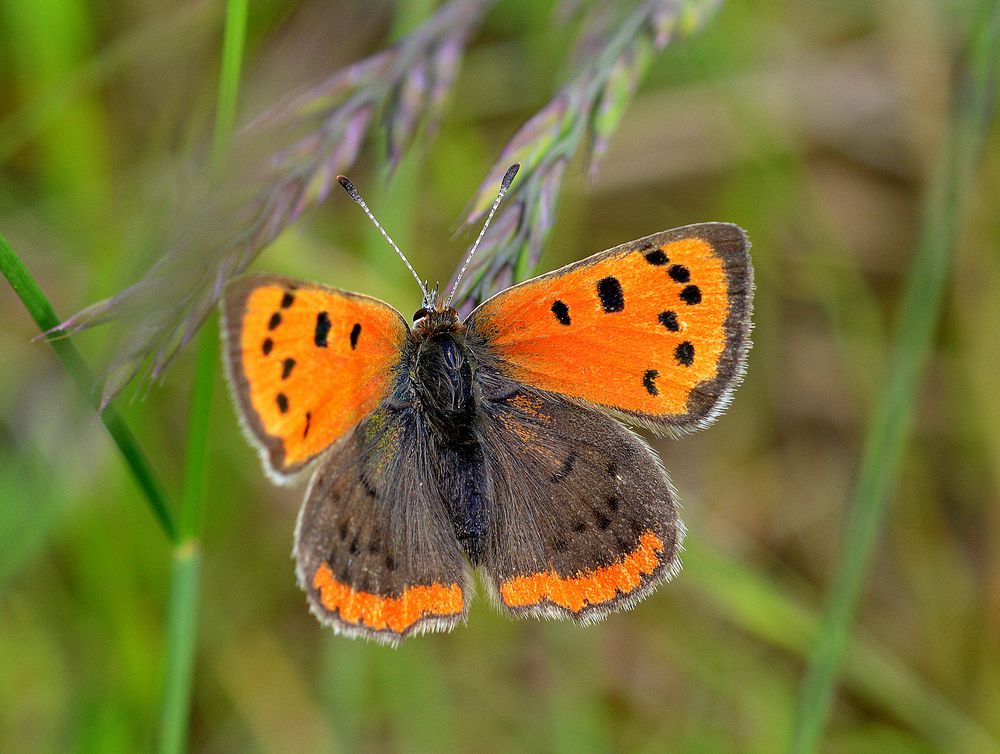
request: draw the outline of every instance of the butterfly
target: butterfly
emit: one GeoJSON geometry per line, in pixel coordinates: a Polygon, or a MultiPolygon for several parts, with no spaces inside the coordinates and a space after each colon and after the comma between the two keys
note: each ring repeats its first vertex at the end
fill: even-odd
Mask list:
{"type": "MultiPolygon", "coordinates": [[[[657,455],[626,423],[664,434],[678,434],[705,427],[726,407],[743,375],[750,343],[753,274],[745,232],[732,224],[706,223],[655,233],[513,286],[488,299],[463,319],[436,291],[426,293],[411,327],[398,311],[378,299],[276,275],[249,275],[230,282],[221,299],[225,364],[238,413],[270,476],[281,483],[312,475],[296,527],[294,552],[298,579],[317,618],[341,633],[395,644],[415,633],[450,630],[466,618],[474,568],[481,569],[498,606],[513,616],[566,617],[588,623],[632,606],[677,572],[684,530],[674,489],[657,455]]],[[[350,181],[340,179],[345,188],[377,224],[350,181]]],[[[517,170],[508,171],[490,218],[517,170]]]]}

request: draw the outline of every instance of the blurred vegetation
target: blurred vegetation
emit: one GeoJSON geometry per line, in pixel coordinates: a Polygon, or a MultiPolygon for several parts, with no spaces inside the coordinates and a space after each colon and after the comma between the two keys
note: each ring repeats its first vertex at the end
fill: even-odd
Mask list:
{"type": "MultiPolygon", "coordinates": [[[[996,751],[1000,737],[1000,350],[1000,131],[987,113],[996,92],[997,2],[894,0],[884,4],[732,0],[699,17],[661,52],[649,40],[613,81],[611,106],[596,109],[589,144],[605,154],[592,181],[581,135],[562,127],[545,144],[576,142],[537,175],[559,175],[511,198],[549,237],[516,237],[507,257],[498,236],[493,257],[524,270],[542,245],[541,270],[664,228],[707,220],[735,221],[750,233],[758,279],[755,342],[747,378],[730,411],[708,430],[676,442],[655,442],[684,500],[689,535],[684,572],[632,612],[593,626],[507,621],[481,597],[463,629],[409,641],[397,650],[331,636],[308,613],[289,558],[295,514],[305,490],[272,488],[239,431],[218,367],[213,319],[150,387],[131,386],[98,420],[99,385],[87,374],[113,362],[133,318],[46,345],[31,339],[58,320],[37,295],[30,311],[5,283],[0,289],[0,701],[0,751],[175,749],[261,751],[777,751],[793,746],[833,752],[996,751]]],[[[190,178],[193,161],[224,187],[240,167],[222,159],[237,102],[238,124],[406,36],[439,7],[434,3],[218,2],[0,0],[0,264],[25,296],[28,269],[60,316],[117,293],[139,280],[168,249],[177,206],[204,189],[190,178]]],[[[447,281],[475,232],[451,233],[470,215],[511,137],[553,102],[587,71],[588,54],[615,35],[598,3],[507,1],[484,6],[435,129],[371,129],[349,174],[423,277],[447,281]]],[[[347,198],[338,193],[299,216],[252,265],[377,295],[406,313],[420,303],[411,277],[347,198]]],[[[166,277],[155,294],[168,301],[173,291],[166,277]]]]}

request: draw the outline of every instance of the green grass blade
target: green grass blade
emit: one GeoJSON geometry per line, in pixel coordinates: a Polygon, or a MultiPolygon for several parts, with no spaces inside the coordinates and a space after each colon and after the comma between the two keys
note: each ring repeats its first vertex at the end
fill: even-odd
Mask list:
{"type": "MultiPolygon", "coordinates": [[[[186,750],[197,643],[201,549],[200,535],[211,411],[218,360],[217,334],[214,321],[205,324],[200,333],[192,396],[186,447],[180,521],[181,542],[174,550],[166,652],[166,669],[161,709],[160,752],[174,754],[186,750]]],[[[233,131],[246,33],[248,6],[247,0],[228,0],[227,5],[219,88],[213,141],[212,166],[215,172],[223,164],[233,131]]]]}
{"type": "Polygon", "coordinates": [[[161,708],[159,750],[165,754],[172,754],[184,751],[187,737],[197,640],[201,551],[199,542],[201,513],[204,497],[206,463],[210,417],[217,364],[217,335],[214,322],[206,323],[200,334],[188,427],[180,519],[181,543],[174,549],[166,651],[166,666],[161,708]]]}
{"type": "Polygon", "coordinates": [[[204,324],[199,340],[188,430],[181,505],[180,528],[182,540],[200,537],[200,520],[205,488],[205,477],[210,415],[213,398],[215,378],[218,368],[218,354],[217,333],[214,320],[204,324]]]}
{"type": "MultiPolygon", "coordinates": [[[[99,416],[119,450],[159,524],[171,542],[178,542],[178,530],[170,511],[168,499],[145,454],[114,407],[110,406],[99,416]]],[[[51,304],[20,259],[4,238],[0,235],[0,269],[42,332],[56,326],[60,321],[51,304]]],[[[95,410],[99,410],[100,398],[94,389],[95,381],[81,354],[71,340],[64,338],[48,341],[56,354],[95,410]]]]}
{"type": "Polygon", "coordinates": [[[198,542],[189,540],[175,548],[173,556],[172,579],[167,629],[167,661],[161,717],[159,751],[165,754],[175,754],[185,750],[188,726],[196,644],[198,615],[197,611],[201,554],[198,542]]]}
{"type": "Polygon", "coordinates": [[[220,79],[217,102],[213,143],[213,168],[218,169],[228,150],[234,128],[241,70],[245,43],[248,11],[248,0],[227,0],[220,79]]]}
{"type": "Polygon", "coordinates": [[[965,87],[957,101],[942,166],[932,184],[924,215],[923,225],[907,285],[896,343],[888,368],[888,384],[871,420],[857,482],[851,500],[840,565],[833,585],[821,633],[812,652],[800,699],[791,752],[811,752],[817,750],[832,702],[834,689],[869,563],[911,429],[913,412],[922,376],[940,313],[958,227],[970,182],[991,117],[991,99],[995,92],[1000,54],[1000,4],[991,1],[981,23],[973,26],[975,37],[968,63],[965,87]]]}

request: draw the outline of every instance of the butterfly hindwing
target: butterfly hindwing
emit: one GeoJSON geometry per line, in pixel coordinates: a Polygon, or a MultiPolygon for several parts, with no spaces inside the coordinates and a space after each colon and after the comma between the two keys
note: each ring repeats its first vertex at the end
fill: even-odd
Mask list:
{"type": "Polygon", "coordinates": [[[687,431],[707,424],[725,407],[744,370],[749,341],[753,281],[746,236],[737,226],[719,223],[707,223],[662,232],[600,253],[500,292],[470,314],[466,324],[486,342],[507,376],[532,386],[588,402],[618,416],[663,431],[687,431]]]}
{"type": "Polygon", "coordinates": [[[299,583],[309,596],[312,610],[323,622],[348,635],[362,635],[392,644],[411,634],[432,630],[449,630],[466,615],[465,585],[468,580],[468,567],[447,512],[432,483],[434,458],[429,458],[414,412],[382,405],[320,460],[297,525],[295,550],[299,583]]]}
{"type": "Polygon", "coordinates": [[[408,327],[398,312],[376,299],[273,275],[240,277],[227,286],[222,299],[224,356],[235,398],[246,430],[259,449],[266,469],[281,482],[287,480],[361,421],[388,392],[408,327]]]}
{"type": "Polygon", "coordinates": [[[626,609],[651,592],[656,583],[671,576],[679,567],[678,555],[684,532],[671,484],[657,457],[639,437],[615,420],[560,396],[529,388],[500,378],[484,403],[484,420],[481,437],[488,481],[487,532],[482,563],[501,605],[514,614],[596,620],[617,609],[626,609]]]}

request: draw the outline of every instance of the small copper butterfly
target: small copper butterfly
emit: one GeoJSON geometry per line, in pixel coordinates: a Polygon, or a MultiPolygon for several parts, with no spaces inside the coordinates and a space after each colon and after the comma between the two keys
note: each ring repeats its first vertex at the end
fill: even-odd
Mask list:
{"type": "MultiPolygon", "coordinates": [[[[340,632],[394,644],[413,633],[449,630],[466,618],[472,568],[481,568],[500,607],[515,616],[568,617],[587,623],[632,606],[677,571],[683,533],[676,495],[656,453],[623,422],[674,435],[707,426],[726,406],[743,374],[750,342],[753,273],[745,233],[733,224],[705,223],[656,233],[513,286],[484,302],[464,319],[435,292],[426,293],[411,328],[397,310],[374,298],[274,275],[249,275],[230,282],[222,298],[224,357],[238,413],[270,476],[283,483],[313,473],[294,535],[298,580],[319,620],[340,632]]],[[[505,178],[490,218],[517,170],[514,165],[505,178]]],[[[354,199],[369,211],[348,180],[340,179],[354,199]]]]}

